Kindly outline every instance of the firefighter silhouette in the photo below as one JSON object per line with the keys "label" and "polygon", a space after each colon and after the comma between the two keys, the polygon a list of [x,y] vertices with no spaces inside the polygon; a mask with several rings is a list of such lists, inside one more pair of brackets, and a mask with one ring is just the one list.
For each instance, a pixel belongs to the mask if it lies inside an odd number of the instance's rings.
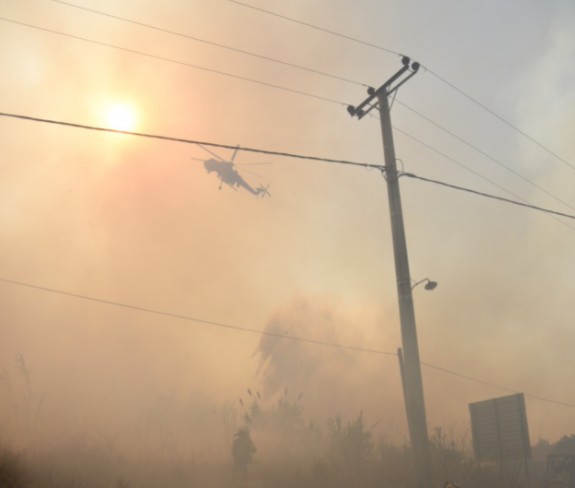
{"label": "firefighter silhouette", "polygon": [[245,477],[247,472],[248,465],[252,462],[252,455],[256,452],[256,448],[251,438],[249,431],[246,427],[242,427],[235,433],[232,448],[232,452],[235,470],[240,476]]}

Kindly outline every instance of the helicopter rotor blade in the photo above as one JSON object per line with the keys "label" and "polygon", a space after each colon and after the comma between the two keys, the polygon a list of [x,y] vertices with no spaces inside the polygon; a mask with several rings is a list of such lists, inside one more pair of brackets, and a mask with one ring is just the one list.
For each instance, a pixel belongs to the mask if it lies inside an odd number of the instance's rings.
{"label": "helicopter rotor blade", "polygon": [[240,148],[239,144],[235,149],[230,161],[233,165],[236,156]]}
{"label": "helicopter rotor blade", "polygon": [[201,144],[197,143],[196,145],[207,152],[211,155],[217,158],[218,160],[223,161],[225,160],[218,155]]}
{"label": "helicopter rotor blade", "polygon": [[262,165],[271,165],[275,163],[271,162],[261,162],[259,163],[240,163],[235,165],[238,166],[245,166]]}
{"label": "helicopter rotor blade", "polygon": [[263,178],[263,176],[259,175],[259,174],[252,171],[246,169],[242,169],[241,172],[247,173],[257,177],[259,178]]}

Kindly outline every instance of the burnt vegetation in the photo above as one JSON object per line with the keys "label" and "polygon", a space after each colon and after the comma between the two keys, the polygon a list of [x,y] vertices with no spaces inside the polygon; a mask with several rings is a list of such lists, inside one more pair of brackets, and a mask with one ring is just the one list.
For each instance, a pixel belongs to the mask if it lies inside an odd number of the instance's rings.
{"label": "burnt vegetation", "polygon": [[[301,394],[292,400],[286,391],[269,405],[262,401],[260,394],[249,390],[247,396],[219,409],[219,429],[214,425],[213,436],[224,433],[217,449],[210,451],[194,442],[194,431],[188,432],[188,447],[167,432],[167,423],[162,424],[163,435],[154,435],[148,450],[123,450],[119,443],[86,435],[77,438],[57,441],[37,438],[21,450],[5,447],[0,450],[0,488],[49,487],[137,487],[246,486],[311,488],[318,486],[339,488],[353,486],[376,487],[416,487],[411,455],[409,447],[394,444],[374,434],[375,424],[367,423],[363,411],[349,421],[338,416],[319,422],[305,420],[305,410]],[[478,463],[463,442],[458,443],[440,429],[435,429],[431,437],[431,444],[435,479],[434,486],[441,486],[447,480],[455,480],[462,488],[505,487],[529,487],[542,478],[534,470],[530,480],[526,479],[522,466],[517,464]],[[246,472],[240,477],[234,469],[231,455],[232,433],[242,429],[249,431],[257,448]],[[535,457],[543,458],[548,453],[573,452],[574,436],[565,436],[556,445],[541,440],[534,448]]]}
{"label": "burnt vegetation", "polygon": [[[2,395],[0,399],[0,488],[95,487],[201,487],[206,486],[317,487],[416,487],[410,447],[391,442],[376,431],[377,424],[361,411],[350,419],[337,416],[318,421],[306,417],[304,394],[290,394],[287,388],[272,398],[265,400],[257,390],[246,389],[243,396],[222,406],[210,406],[202,411],[192,399],[187,403],[168,396],[159,398],[155,407],[147,412],[134,412],[134,424],[124,432],[113,434],[90,431],[55,436],[47,432],[41,400],[23,356],[18,355],[13,370],[2,372]],[[542,439],[534,446],[527,479],[522,462],[503,464],[476,461],[469,447],[469,439],[458,439],[437,427],[430,436],[435,486],[442,486],[445,481],[452,480],[463,488],[520,488],[540,485],[546,481],[545,465],[549,455],[575,456],[575,435],[565,436],[554,445]],[[246,429],[254,446],[240,477],[234,468],[232,446],[238,432]]]}

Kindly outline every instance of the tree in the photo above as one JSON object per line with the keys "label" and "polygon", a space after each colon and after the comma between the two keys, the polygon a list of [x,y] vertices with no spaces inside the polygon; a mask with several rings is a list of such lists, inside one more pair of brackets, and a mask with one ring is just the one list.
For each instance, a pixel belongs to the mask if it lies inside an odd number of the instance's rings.
{"label": "tree", "polygon": [[575,455],[575,435],[571,435],[569,436],[563,436],[557,443],[552,446],[551,454],[556,455]]}

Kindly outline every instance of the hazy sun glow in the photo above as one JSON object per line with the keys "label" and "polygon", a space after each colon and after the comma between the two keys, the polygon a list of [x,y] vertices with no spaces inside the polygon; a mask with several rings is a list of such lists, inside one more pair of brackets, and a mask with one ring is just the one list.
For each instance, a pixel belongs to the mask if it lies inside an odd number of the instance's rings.
{"label": "hazy sun glow", "polygon": [[107,117],[108,126],[114,130],[129,131],[133,131],[136,126],[136,113],[133,107],[127,104],[114,104],[109,110]]}

